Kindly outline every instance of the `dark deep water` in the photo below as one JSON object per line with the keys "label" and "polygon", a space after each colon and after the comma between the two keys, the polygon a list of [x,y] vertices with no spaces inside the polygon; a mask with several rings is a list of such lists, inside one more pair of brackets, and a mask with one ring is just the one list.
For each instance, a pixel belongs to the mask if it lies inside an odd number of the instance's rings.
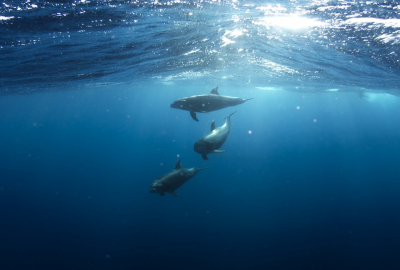
{"label": "dark deep water", "polygon": [[[168,269],[245,269],[396,269],[400,264],[398,255],[400,235],[399,182],[400,127],[397,121],[400,113],[398,100],[382,104],[361,99],[355,94],[301,94],[289,92],[253,92],[258,98],[241,106],[232,118],[232,131],[224,146],[225,154],[211,154],[206,162],[192,150],[193,143],[207,132],[212,118],[221,126],[224,116],[233,110],[227,109],[206,115],[199,113],[199,124],[192,120],[187,112],[174,110],[165,105],[165,99],[172,100],[192,90],[150,87],[145,90],[122,87],[118,89],[112,88],[3,97],[1,101],[1,212],[2,220],[1,269],[150,269],[162,267]],[[179,189],[180,197],[147,193],[151,182],[174,167],[178,154],[181,158],[183,167],[208,167]]]}
{"label": "dark deep water", "polygon": [[[390,1],[349,2],[339,1],[244,2],[234,1],[157,2],[125,1],[72,1],[22,2],[4,1],[0,9],[0,84],[0,270],[66,269],[400,269],[400,160],[399,39],[398,4]],[[181,97],[208,93],[218,85],[220,94],[254,99],[238,106],[206,114],[198,113],[199,122],[193,121],[188,112],[170,108],[168,104]],[[181,196],[150,194],[148,189],[154,180],[173,169],[179,157],[184,168],[207,167],[177,190]],[[206,162],[193,149],[193,144],[209,132],[212,119],[221,127],[225,117],[234,111],[231,132],[220,154],[211,154]],[[308,19],[287,25],[294,15]]]}

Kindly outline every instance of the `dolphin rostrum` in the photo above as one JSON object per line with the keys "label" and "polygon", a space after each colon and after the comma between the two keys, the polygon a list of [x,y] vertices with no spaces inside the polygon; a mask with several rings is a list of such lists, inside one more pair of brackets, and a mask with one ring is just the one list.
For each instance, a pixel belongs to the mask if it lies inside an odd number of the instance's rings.
{"label": "dolphin rostrum", "polygon": [[205,113],[213,111],[222,109],[227,107],[234,106],[244,103],[246,101],[254,98],[244,99],[237,97],[223,96],[218,93],[218,87],[216,87],[208,94],[202,95],[198,95],[187,97],[182,98],[175,101],[170,105],[170,107],[189,111],[191,116],[195,121],[199,121],[196,116],[196,112]]}
{"label": "dolphin rostrum", "polygon": [[178,159],[174,170],[166,174],[155,180],[152,184],[150,189],[150,193],[158,193],[162,196],[164,196],[166,191],[167,192],[175,196],[179,196],[179,194],[175,193],[175,189],[179,188],[181,186],[198,173],[203,168],[181,168],[180,163],[180,159]]}
{"label": "dolphin rostrum", "polygon": [[222,146],[230,132],[230,118],[235,112],[226,117],[224,125],[216,128],[214,120],[212,121],[211,128],[211,133],[210,133],[195,143],[194,147],[194,151],[202,155],[203,160],[208,160],[207,154],[216,153],[221,153],[226,151],[218,149]]}

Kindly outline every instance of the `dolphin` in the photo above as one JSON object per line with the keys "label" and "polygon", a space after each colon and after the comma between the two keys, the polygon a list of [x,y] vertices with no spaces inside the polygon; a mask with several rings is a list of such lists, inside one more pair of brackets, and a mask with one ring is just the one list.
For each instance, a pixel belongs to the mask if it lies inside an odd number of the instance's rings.
{"label": "dolphin", "polygon": [[234,106],[244,103],[246,101],[254,98],[244,99],[237,97],[232,97],[220,95],[218,92],[218,87],[216,87],[208,94],[202,95],[198,95],[187,97],[182,98],[175,101],[169,107],[189,111],[191,116],[195,121],[199,121],[196,116],[196,112],[203,113],[207,113],[213,111],[222,109],[227,107]]}
{"label": "dolphin", "polygon": [[201,170],[204,168],[191,168],[189,169],[185,168],[181,168],[180,159],[177,160],[174,170],[166,174],[155,180],[152,184],[150,189],[150,193],[159,193],[162,197],[167,192],[175,196],[180,196],[180,194],[175,193],[175,189],[179,188],[181,186],[194,176]]}
{"label": "dolphin", "polygon": [[194,145],[194,151],[202,155],[203,160],[208,160],[207,154],[216,153],[221,153],[226,151],[218,149],[222,146],[230,132],[230,118],[236,111],[225,118],[225,124],[220,127],[215,128],[215,123],[213,119],[211,126],[211,133],[210,133],[198,141]]}

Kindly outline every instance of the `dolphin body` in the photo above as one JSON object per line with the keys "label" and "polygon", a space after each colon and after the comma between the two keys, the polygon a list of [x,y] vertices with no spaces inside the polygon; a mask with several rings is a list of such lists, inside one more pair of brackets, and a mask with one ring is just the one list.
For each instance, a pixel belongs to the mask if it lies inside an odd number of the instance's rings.
{"label": "dolphin body", "polygon": [[211,128],[211,133],[210,133],[198,141],[194,145],[194,151],[202,155],[203,160],[208,160],[207,154],[216,153],[221,153],[226,151],[218,149],[222,146],[230,132],[231,123],[230,122],[230,118],[236,111],[227,117],[226,117],[224,125],[216,128],[214,120],[212,121]]}
{"label": "dolphin body", "polygon": [[178,159],[174,170],[166,174],[155,180],[152,184],[150,189],[150,193],[159,193],[162,197],[167,192],[175,196],[180,196],[180,194],[175,193],[175,189],[179,188],[181,186],[198,173],[203,168],[191,168],[189,169],[185,168],[181,168],[180,163],[180,159]]}
{"label": "dolphin body", "polygon": [[189,111],[191,116],[195,121],[199,121],[196,116],[196,112],[203,113],[207,113],[213,111],[222,109],[227,107],[234,106],[244,103],[246,101],[254,98],[247,99],[243,99],[238,97],[232,97],[220,95],[218,92],[218,87],[216,87],[208,94],[202,95],[198,95],[187,97],[182,98],[175,101],[169,106],[177,109],[185,110]]}

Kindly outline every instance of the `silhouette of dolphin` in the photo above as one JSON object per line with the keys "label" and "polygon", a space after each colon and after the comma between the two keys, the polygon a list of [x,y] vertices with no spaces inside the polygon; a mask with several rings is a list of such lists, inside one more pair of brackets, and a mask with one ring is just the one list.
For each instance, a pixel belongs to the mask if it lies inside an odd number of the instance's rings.
{"label": "silhouette of dolphin", "polygon": [[181,168],[180,163],[180,159],[178,159],[174,170],[166,174],[155,180],[152,184],[150,189],[150,193],[159,193],[162,197],[167,192],[175,196],[180,196],[179,194],[175,193],[175,189],[179,188],[181,186],[194,176],[201,170],[204,168]]}
{"label": "silhouette of dolphin", "polygon": [[227,107],[234,106],[244,103],[246,101],[254,98],[244,99],[237,97],[232,97],[220,95],[218,92],[218,87],[216,87],[208,94],[202,95],[198,95],[187,97],[181,98],[173,102],[170,107],[183,110],[189,111],[191,116],[195,121],[199,121],[196,116],[196,112],[203,113],[207,113],[213,111],[222,109]]}
{"label": "silhouette of dolphin", "polygon": [[203,160],[208,160],[207,154],[216,153],[221,153],[226,151],[224,150],[218,150],[223,144],[227,138],[229,134],[230,130],[230,118],[236,111],[226,117],[224,125],[220,127],[216,128],[214,120],[212,121],[211,128],[211,133],[210,133],[195,143],[194,147],[194,151],[202,155]]}

